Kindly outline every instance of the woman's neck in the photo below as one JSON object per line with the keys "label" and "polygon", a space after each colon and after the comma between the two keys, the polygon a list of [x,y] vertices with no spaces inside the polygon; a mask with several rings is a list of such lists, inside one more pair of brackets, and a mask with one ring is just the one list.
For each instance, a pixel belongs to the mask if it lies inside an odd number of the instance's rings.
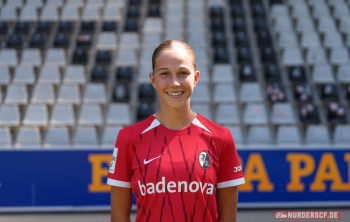
{"label": "woman's neck", "polygon": [[184,107],[180,109],[176,109],[161,107],[160,111],[155,115],[156,119],[165,127],[172,130],[178,130],[183,129],[190,125],[195,117],[196,117],[196,113],[195,113],[191,110],[189,106],[188,107]]}

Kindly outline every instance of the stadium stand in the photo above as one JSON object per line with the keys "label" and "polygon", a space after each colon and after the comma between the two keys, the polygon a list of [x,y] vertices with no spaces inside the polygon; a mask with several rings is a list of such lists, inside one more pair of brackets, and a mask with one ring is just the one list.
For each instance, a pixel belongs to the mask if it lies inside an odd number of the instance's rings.
{"label": "stadium stand", "polygon": [[151,59],[154,48],[163,41],[172,38],[183,40],[193,47],[197,61],[197,69],[202,72],[199,82],[191,98],[191,106],[193,110],[214,121],[229,128],[238,146],[253,145],[293,145],[297,146],[331,144],[336,145],[349,144],[350,68],[349,48],[350,44],[350,1],[338,0],[152,0],[145,1],[134,0],[9,0],[0,2],[0,96],[0,148],[43,148],[112,147],[120,129],[143,119],[158,110],[159,102],[147,74],[152,71]]}

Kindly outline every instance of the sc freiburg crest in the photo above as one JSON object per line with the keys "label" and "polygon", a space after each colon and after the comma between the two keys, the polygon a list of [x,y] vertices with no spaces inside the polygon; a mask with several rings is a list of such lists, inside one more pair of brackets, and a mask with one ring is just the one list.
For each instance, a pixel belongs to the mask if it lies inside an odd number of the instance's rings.
{"label": "sc freiburg crest", "polygon": [[210,164],[210,157],[208,153],[204,151],[202,151],[199,155],[199,163],[201,167],[205,170],[209,168]]}

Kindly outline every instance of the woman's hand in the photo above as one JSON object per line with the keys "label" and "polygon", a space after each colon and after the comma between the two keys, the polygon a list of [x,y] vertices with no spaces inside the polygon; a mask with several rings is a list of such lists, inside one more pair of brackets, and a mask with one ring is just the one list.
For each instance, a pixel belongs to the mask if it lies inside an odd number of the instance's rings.
{"label": "woman's hand", "polygon": [[238,192],[238,186],[232,186],[234,187],[221,188],[216,190],[217,199],[218,217],[219,222],[236,222],[237,220],[237,212]]}
{"label": "woman's hand", "polygon": [[130,188],[124,188],[115,186],[111,186],[111,222],[130,222],[130,215],[132,203],[132,189]]}

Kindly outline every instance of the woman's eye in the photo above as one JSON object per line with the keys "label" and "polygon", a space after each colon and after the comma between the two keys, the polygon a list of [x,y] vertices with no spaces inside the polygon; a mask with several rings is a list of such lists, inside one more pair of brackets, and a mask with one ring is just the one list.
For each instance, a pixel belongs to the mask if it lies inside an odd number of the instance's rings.
{"label": "woman's eye", "polygon": [[165,73],[161,73],[161,75],[168,75],[170,73],[167,72],[163,72]]}
{"label": "woman's eye", "polygon": [[185,72],[182,72],[179,74],[183,75],[187,75],[189,73]]}

